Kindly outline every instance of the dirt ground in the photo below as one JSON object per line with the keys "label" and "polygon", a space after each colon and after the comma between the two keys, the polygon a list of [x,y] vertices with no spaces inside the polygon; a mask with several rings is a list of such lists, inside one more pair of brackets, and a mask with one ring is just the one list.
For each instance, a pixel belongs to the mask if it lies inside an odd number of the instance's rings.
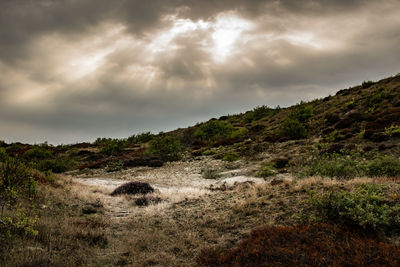
{"label": "dirt ground", "polygon": [[[70,185],[70,193],[84,205],[94,209],[93,213],[85,216],[100,216],[102,221],[107,221],[108,225],[107,237],[109,245],[96,256],[102,264],[117,265],[148,266],[196,266],[195,259],[200,250],[211,245],[226,243],[234,243],[246,234],[257,223],[250,224],[244,228],[235,229],[235,223],[231,221],[235,214],[231,214],[231,205],[238,206],[246,204],[236,200],[234,191],[243,186],[254,191],[256,187],[266,185],[267,181],[252,175],[257,167],[248,162],[228,162],[206,158],[183,162],[171,162],[160,168],[138,167],[111,173],[101,170],[77,172],[70,173],[61,177]],[[155,192],[146,196],[161,199],[161,203],[151,203],[147,206],[138,206],[134,201],[141,196],[130,196],[126,195],[114,196],[109,195],[115,188],[129,181],[147,182],[155,188]],[[204,179],[202,173],[206,169],[212,169],[218,171],[218,176],[214,179]],[[243,224],[247,220],[246,215],[239,224]],[[95,207],[100,207],[98,213]]]}

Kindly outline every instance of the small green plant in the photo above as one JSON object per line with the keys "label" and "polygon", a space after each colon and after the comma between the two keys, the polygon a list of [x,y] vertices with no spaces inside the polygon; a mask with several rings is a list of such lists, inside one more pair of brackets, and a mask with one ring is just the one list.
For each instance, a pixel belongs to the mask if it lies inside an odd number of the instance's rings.
{"label": "small green plant", "polygon": [[295,119],[288,118],[283,121],[283,122],[279,130],[279,136],[284,137],[290,139],[299,139],[307,137],[308,133],[306,128],[305,127],[300,121]]}
{"label": "small green plant", "polygon": [[385,130],[385,134],[390,137],[399,136],[400,136],[400,127],[399,125],[395,125],[393,123],[390,127],[386,127]]}
{"label": "small green plant", "polygon": [[209,156],[217,154],[217,151],[214,149],[210,149],[205,151],[202,153],[202,155],[207,156]]}
{"label": "small green plant", "polygon": [[183,149],[180,142],[176,137],[168,135],[161,135],[154,138],[154,139],[150,141],[149,146],[146,152],[146,153],[150,155],[159,157],[163,160],[168,161],[174,161],[179,159],[183,150]]}
{"label": "small green plant", "polygon": [[108,163],[106,167],[106,171],[108,172],[112,172],[121,171],[123,169],[124,165],[122,160],[112,160],[109,162]]}
{"label": "small green plant", "polygon": [[106,141],[101,143],[102,147],[100,151],[102,153],[109,156],[113,155],[117,155],[118,153],[122,152],[125,147],[125,142],[124,140],[114,139],[110,139]]}
{"label": "small green plant", "polygon": [[68,171],[74,163],[74,162],[67,158],[56,158],[54,159],[50,159],[41,161],[36,165],[38,170],[42,171],[43,172],[49,172],[60,173]]}
{"label": "small green plant", "polygon": [[384,192],[385,186],[376,184],[362,184],[351,192],[335,188],[324,194],[318,194],[311,192],[309,202],[314,210],[312,219],[319,221],[329,220],[346,224],[355,225],[368,229],[379,230],[387,232],[400,230],[400,204],[389,201],[386,198]]}
{"label": "small green plant", "polygon": [[314,115],[314,109],[312,105],[301,102],[292,112],[289,116],[289,117],[302,123],[304,123],[310,118]]}
{"label": "small green plant", "polygon": [[37,146],[25,152],[23,156],[27,159],[30,160],[36,161],[41,160],[52,158],[53,155],[52,152],[45,147],[43,146]]}
{"label": "small green plant", "polygon": [[127,140],[128,143],[135,144],[146,143],[152,140],[155,136],[155,135],[150,132],[144,132],[146,133],[137,134],[139,135],[134,135],[130,136]]}
{"label": "small green plant", "polygon": [[265,117],[270,117],[278,113],[279,112],[279,108],[273,109],[275,108],[271,108],[265,105],[261,106],[259,106],[253,109],[253,110],[246,113],[243,119],[245,123],[251,123],[251,122],[259,120]]}
{"label": "small green plant", "polygon": [[195,138],[196,138],[203,141],[214,141],[220,139],[228,138],[234,130],[234,128],[229,122],[225,121],[212,120],[201,125],[194,133]]}
{"label": "small green plant", "polygon": [[376,83],[377,82],[371,81],[363,81],[362,85],[361,85],[363,89],[364,89],[368,88]]}
{"label": "small green plant", "polygon": [[233,139],[240,139],[246,137],[248,135],[248,131],[247,128],[243,127],[235,127],[233,131],[232,132],[229,137]]}
{"label": "small green plant", "polygon": [[3,162],[6,158],[7,156],[5,148],[0,147],[0,162]]}
{"label": "small green plant", "polygon": [[324,155],[312,157],[309,161],[303,168],[302,173],[303,176],[322,176],[329,177],[348,178],[352,178],[360,174],[361,170],[360,169],[358,160],[355,159],[348,155],[346,156],[335,154],[327,154],[329,155]]}
{"label": "small green plant", "polygon": [[386,96],[384,89],[385,88],[381,88],[381,90],[373,95],[368,99],[368,106],[370,107],[374,107],[376,106],[384,100]]}
{"label": "small green plant", "polygon": [[373,177],[390,176],[394,177],[395,176],[400,176],[400,159],[390,156],[379,156],[374,159],[366,162],[363,166],[364,169],[366,174]]}
{"label": "small green plant", "polygon": [[276,168],[273,165],[273,163],[265,163],[267,164],[263,164],[260,171],[258,172],[257,172],[256,176],[259,177],[266,178],[277,174]]}
{"label": "small green plant", "polygon": [[350,101],[345,104],[346,109],[352,109],[356,106],[354,101]]}
{"label": "small green plant", "polygon": [[240,158],[239,154],[235,152],[228,152],[230,153],[226,153],[223,158],[224,161],[228,161],[231,162],[239,160]]}

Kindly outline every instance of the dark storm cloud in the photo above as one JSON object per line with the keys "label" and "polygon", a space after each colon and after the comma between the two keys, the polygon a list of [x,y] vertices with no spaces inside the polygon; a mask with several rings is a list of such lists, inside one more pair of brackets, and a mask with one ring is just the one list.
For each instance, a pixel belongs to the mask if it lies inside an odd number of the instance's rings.
{"label": "dark storm cloud", "polygon": [[360,0],[356,1],[326,0],[256,0],[252,1],[232,0],[155,0],[151,1],[105,0],[4,0],[0,2],[0,139],[35,142],[48,140],[52,142],[69,142],[91,140],[98,136],[127,136],[135,132],[167,130],[185,126],[215,116],[240,112],[258,105],[289,105],[301,100],[324,96],[367,79],[374,79],[397,73],[400,67],[398,48],[400,41],[400,3],[394,0],[384,1]]}

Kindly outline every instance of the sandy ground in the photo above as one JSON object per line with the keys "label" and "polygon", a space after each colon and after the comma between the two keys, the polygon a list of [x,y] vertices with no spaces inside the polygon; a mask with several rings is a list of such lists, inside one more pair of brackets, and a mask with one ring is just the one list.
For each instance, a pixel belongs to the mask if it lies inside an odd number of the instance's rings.
{"label": "sandy ground", "polygon": [[[252,169],[242,162],[228,163],[223,161],[205,158],[199,160],[183,162],[174,162],[168,163],[159,168],[141,167],[132,168],[118,172],[108,173],[103,170],[99,170],[82,173],[71,173],[66,178],[71,180],[72,186],[72,190],[78,197],[84,199],[88,204],[104,206],[105,211],[105,215],[117,220],[130,217],[139,212],[159,212],[175,203],[185,200],[197,199],[204,195],[214,193],[209,189],[233,186],[238,183],[248,182],[255,183],[265,183],[264,179],[254,177],[249,174]],[[139,207],[133,202],[138,196],[109,196],[114,189],[123,184],[131,181],[148,182],[156,191],[149,196],[160,198],[162,201],[157,204],[151,204],[146,207]],[[219,177],[216,179],[205,179],[202,175],[202,170],[207,169],[219,170]]]}

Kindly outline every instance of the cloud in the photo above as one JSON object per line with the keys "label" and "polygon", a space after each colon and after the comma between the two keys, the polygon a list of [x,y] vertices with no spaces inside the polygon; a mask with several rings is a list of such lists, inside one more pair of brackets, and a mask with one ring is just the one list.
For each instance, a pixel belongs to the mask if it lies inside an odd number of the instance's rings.
{"label": "cloud", "polygon": [[42,0],[5,0],[0,3],[0,140],[35,142],[47,140],[55,143],[91,140],[99,136],[128,136],[136,132],[167,130],[185,126],[216,116],[241,112],[260,104],[277,105],[289,105],[301,100],[324,96],[351,85],[397,73],[400,66],[400,56],[397,51],[400,40],[400,4],[396,1],[321,1],[307,0],[241,1],[237,0],[203,1],[159,0],[154,1]]}

